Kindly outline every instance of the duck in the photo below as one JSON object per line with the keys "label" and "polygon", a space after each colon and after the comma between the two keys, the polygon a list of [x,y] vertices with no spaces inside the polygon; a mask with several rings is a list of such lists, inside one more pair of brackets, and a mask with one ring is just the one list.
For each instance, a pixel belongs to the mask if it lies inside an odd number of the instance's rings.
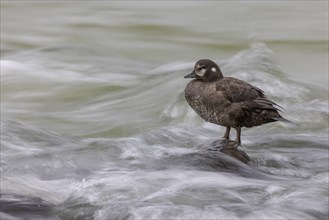
{"label": "duck", "polygon": [[193,71],[185,76],[183,77],[193,79],[186,85],[185,92],[185,99],[192,109],[204,120],[211,123],[226,127],[226,130],[223,136],[224,140],[230,140],[230,132],[232,127],[236,130],[236,137],[235,141],[237,146],[241,146],[241,128],[244,127],[248,128],[278,121],[290,122],[279,114],[279,113],[283,108],[267,98],[263,90],[244,81],[233,77],[224,77],[220,68],[215,62],[209,59],[201,59],[195,63]]}

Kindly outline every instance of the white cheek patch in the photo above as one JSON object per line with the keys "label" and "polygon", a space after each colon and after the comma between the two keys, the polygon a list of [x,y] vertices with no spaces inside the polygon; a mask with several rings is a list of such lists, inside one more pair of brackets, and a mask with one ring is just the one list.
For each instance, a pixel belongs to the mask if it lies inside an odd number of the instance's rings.
{"label": "white cheek patch", "polygon": [[211,70],[212,72],[216,72],[216,68],[214,67],[212,67]]}
{"label": "white cheek patch", "polygon": [[201,77],[204,76],[204,75],[206,71],[206,69],[202,69],[198,71],[197,70],[196,75],[197,75]]}

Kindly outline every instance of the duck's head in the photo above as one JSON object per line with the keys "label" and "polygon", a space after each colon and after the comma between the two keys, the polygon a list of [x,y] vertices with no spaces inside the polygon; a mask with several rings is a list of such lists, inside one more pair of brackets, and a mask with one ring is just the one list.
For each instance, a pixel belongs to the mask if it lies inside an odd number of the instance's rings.
{"label": "duck's head", "polygon": [[207,59],[202,59],[198,61],[197,61],[194,67],[194,70],[189,74],[183,77],[186,78],[195,78],[201,80],[205,82],[210,82],[219,80],[223,78],[223,75],[220,69],[216,63],[211,60]]}

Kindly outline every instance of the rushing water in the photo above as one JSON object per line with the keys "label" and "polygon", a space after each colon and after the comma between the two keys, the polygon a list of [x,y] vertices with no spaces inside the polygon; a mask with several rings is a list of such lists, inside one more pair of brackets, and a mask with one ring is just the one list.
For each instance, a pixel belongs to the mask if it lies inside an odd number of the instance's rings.
{"label": "rushing water", "polygon": [[[1,219],[130,219],[328,219],[328,165],[328,1],[322,1],[214,2],[180,1],[157,2],[127,1],[118,2],[95,1],[48,2],[34,1],[1,1],[1,8]],[[184,101],[183,91],[188,81],[182,77],[192,70],[195,61],[201,58],[210,58],[218,62],[224,74],[247,81],[263,89],[269,98],[284,107],[283,116],[297,124],[274,123],[242,130],[243,147],[252,160],[246,165],[211,149],[211,143],[221,138],[225,128],[203,122]]]}

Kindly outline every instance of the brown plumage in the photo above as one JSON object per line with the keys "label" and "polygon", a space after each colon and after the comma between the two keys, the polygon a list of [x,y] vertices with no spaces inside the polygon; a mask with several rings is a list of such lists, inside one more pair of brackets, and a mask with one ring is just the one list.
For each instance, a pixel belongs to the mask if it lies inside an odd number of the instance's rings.
{"label": "brown plumage", "polygon": [[206,121],[226,127],[224,138],[229,139],[229,135],[231,127],[237,130],[236,142],[241,145],[241,127],[251,127],[277,121],[287,121],[278,113],[280,106],[273,102],[267,99],[262,90],[244,81],[231,77],[224,77],[218,65],[209,59],[202,59],[196,63],[192,72],[183,78],[196,78],[189,82],[185,89],[185,96],[187,101],[197,114]]}

